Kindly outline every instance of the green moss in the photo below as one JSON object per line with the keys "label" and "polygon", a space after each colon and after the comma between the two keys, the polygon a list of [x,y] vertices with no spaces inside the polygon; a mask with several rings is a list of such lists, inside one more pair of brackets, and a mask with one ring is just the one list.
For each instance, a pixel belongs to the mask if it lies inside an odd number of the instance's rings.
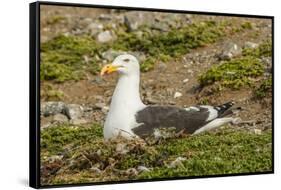
{"label": "green moss", "polygon": [[200,100],[198,104],[199,105],[206,105],[210,104],[210,102],[209,98],[206,97],[201,99]]}
{"label": "green moss", "polygon": [[222,86],[228,87],[230,88],[237,89],[243,86],[247,86],[251,84],[250,77],[256,77],[261,76],[264,72],[264,67],[260,59],[250,56],[244,56],[246,57],[239,58],[224,62],[218,66],[214,66],[205,73],[203,74],[199,77],[199,81],[202,86],[213,84],[216,82],[220,82]]}
{"label": "green moss", "polygon": [[52,25],[59,23],[66,19],[65,17],[61,16],[52,16],[54,17],[50,17],[47,21],[47,24]]}
{"label": "green moss", "polygon": [[[41,48],[42,52],[50,51],[54,51],[67,54],[67,53],[76,55],[80,56],[87,55],[91,56],[92,55],[97,51],[97,45],[94,39],[91,38],[86,36],[83,37],[69,36],[60,35],[52,40],[42,44]],[[66,62],[69,63],[73,63],[71,59],[70,62]]]}
{"label": "green moss", "polygon": [[261,61],[261,57],[268,57],[272,55],[272,44],[270,40],[265,41],[256,48],[244,48],[242,52],[242,56],[236,58],[229,61],[222,62],[218,65],[212,67],[204,73],[199,76],[199,81],[202,86],[210,85],[216,83],[219,85],[219,88],[224,87],[235,89],[239,89],[240,87],[249,86],[256,87],[252,85],[251,78],[256,78],[263,75],[264,71],[264,65]]}
{"label": "green moss", "polygon": [[[43,178],[44,184],[62,184],[80,182],[111,181],[159,178],[208,175],[229,174],[233,173],[270,171],[272,168],[272,157],[271,146],[272,134],[270,130],[263,132],[260,136],[245,130],[239,130],[232,128],[224,128],[220,130],[199,135],[167,139],[154,143],[145,145],[140,141],[126,141],[119,139],[112,141],[103,141],[101,126],[96,125],[89,127],[82,127],[60,126],[48,128],[42,131],[41,140],[41,152],[43,167],[49,163],[47,157],[60,154],[64,155],[63,159],[60,166],[60,173],[49,175],[42,175],[49,177]],[[170,168],[169,165],[178,157],[186,158],[181,165]],[[134,173],[129,171],[139,168],[137,166],[146,166],[151,171]],[[121,154],[117,147],[121,145],[126,152]],[[92,170],[94,168],[98,168],[101,172],[101,174]]]}
{"label": "green moss", "polygon": [[242,131],[234,133],[226,130],[220,132],[215,135],[209,133],[192,137],[188,140],[184,139],[173,139],[164,145],[160,146],[159,151],[164,152],[173,158],[172,160],[179,156],[187,158],[183,163],[183,167],[181,166],[174,168],[155,167],[152,171],[141,174],[138,178],[145,179],[171,177],[194,176],[224,174],[250,172],[268,171],[271,170],[271,164],[272,160],[271,155],[271,149],[268,145],[271,141],[271,133],[267,132],[261,136],[255,135]]}
{"label": "green moss", "polygon": [[142,66],[143,71],[147,71],[153,68],[152,65],[159,60],[164,61],[170,60],[171,57],[175,58],[187,53],[192,49],[204,46],[210,43],[214,42],[224,35],[224,23],[222,23],[211,21],[206,21],[204,22],[196,23],[183,27],[179,29],[173,29],[167,33],[161,33],[153,35],[149,32],[145,32],[141,37],[136,33],[120,32],[117,41],[113,44],[113,48],[118,50],[131,51],[140,51],[152,58],[144,62]]}
{"label": "green moss", "polygon": [[157,60],[154,58],[147,58],[140,66],[141,71],[145,72],[153,69],[154,67],[154,65]]}
{"label": "green moss", "polygon": [[42,62],[40,69],[40,79],[43,80],[53,80],[57,82],[63,82],[67,80],[77,80],[81,78],[81,76],[80,72],[75,71],[72,67],[62,64],[47,62],[43,63]]}
{"label": "green moss", "polygon": [[241,24],[241,28],[244,29],[252,29],[253,27],[252,23],[250,22],[244,22]]}
{"label": "green moss", "polygon": [[261,84],[255,89],[254,93],[255,97],[259,98],[262,99],[260,98],[265,98],[268,94],[272,92],[272,79],[270,76],[270,78],[263,80]]}
{"label": "green moss", "polygon": [[260,57],[258,58],[263,57],[271,57],[272,55],[272,42],[270,40],[266,40],[268,41],[264,41],[260,46],[259,44],[259,47],[254,49],[252,48],[244,48],[243,51],[243,55],[245,56],[249,56]]}
{"label": "green moss", "polygon": [[65,96],[64,95],[63,91],[55,90],[51,90],[47,92],[47,98],[50,100],[63,100],[61,99]]}
{"label": "green moss", "polygon": [[99,66],[95,56],[96,56],[101,48],[99,46],[92,38],[85,36],[84,37],[66,36],[61,35],[41,45],[41,63],[40,74],[41,80],[53,80],[57,82],[63,82],[69,80],[78,80],[82,78],[85,71],[89,71],[94,73],[99,70]]}
{"label": "green moss", "polygon": [[43,153],[52,154],[59,154],[64,150],[65,146],[70,145],[68,144],[77,145],[81,145],[81,143],[85,142],[93,140],[91,139],[101,138],[102,136],[102,130],[100,126],[95,124],[95,125],[87,127],[80,127],[68,125],[56,126],[45,129],[41,131],[41,145],[42,151]]}
{"label": "green moss", "polygon": [[[45,84],[47,85],[41,86],[41,90],[40,94],[42,102],[43,101],[58,101],[63,99],[64,95],[63,91],[54,89],[55,88],[51,85],[49,84]],[[43,86],[43,90],[42,88]]]}

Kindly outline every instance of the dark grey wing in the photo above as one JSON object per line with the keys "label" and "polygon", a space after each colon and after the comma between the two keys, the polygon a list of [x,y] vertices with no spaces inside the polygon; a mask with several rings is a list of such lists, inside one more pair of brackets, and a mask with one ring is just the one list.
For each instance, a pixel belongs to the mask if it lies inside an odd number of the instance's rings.
{"label": "dark grey wing", "polygon": [[191,134],[198,129],[203,126],[210,121],[208,119],[210,115],[209,108],[200,106],[192,107],[186,109],[169,106],[148,106],[136,113],[135,118],[136,116],[136,122],[140,125],[132,130],[135,134],[143,138],[152,135],[155,129],[166,128],[175,128],[176,132],[182,131],[183,129],[185,133]]}
{"label": "dark grey wing", "polygon": [[148,106],[142,110],[136,113],[135,118],[136,116],[136,122],[140,125],[132,130],[135,134],[141,137],[146,137],[152,135],[156,129],[167,128],[175,128],[176,132],[184,131],[186,133],[191,134],[205,125],[214,119],[224,117],[232,112],[227,113],[234,104],[234,102],[228,102],[226,103],[215,107],[211,106],[192,106],[188,108],[179,108],[171,106]]}

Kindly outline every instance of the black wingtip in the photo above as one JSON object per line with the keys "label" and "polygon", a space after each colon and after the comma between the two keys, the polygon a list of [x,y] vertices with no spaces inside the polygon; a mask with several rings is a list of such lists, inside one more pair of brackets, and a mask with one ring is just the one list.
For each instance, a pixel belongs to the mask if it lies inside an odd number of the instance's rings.
{"label": "black wingtip", "polygon": [[227,110],[232,107],[235,103],[234,101],[230,101],[228,102],[223,104],[215,107],[215,108],[218,112],[219,115],[221,115]]}

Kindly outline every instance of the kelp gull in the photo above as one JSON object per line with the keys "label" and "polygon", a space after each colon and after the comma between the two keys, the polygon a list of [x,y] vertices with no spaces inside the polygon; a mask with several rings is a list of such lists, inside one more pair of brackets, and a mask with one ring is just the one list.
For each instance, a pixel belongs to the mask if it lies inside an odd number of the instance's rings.
{"label": "kelp gull", "polygon": [[113,94],[109,111],[106,118],[103,131],[104,138],[108,139],[120,136],[130,139],[136,137],[145,138],[158,133],[160,129],[164,129],[171,128],[175,129],[175,132],[182,132],[190,134],[197,134],[212,129],[216,128],[230,122],[236,122],[238,118],[224,117],[232,113],[229,108],[233,105],[233,102],[229,102],[219,106],[214,107],[212,106],[194,106],[186,108],[180,108],[172,106],[149,105],[145,105],[140,98],[139,86],[140,80],[140,66],[137,58],[129,54],[123,54],[116,57],[112,64],[105,65],[101,71],[101,75],[109,74],[117,71],[119,74],[118,82]]}

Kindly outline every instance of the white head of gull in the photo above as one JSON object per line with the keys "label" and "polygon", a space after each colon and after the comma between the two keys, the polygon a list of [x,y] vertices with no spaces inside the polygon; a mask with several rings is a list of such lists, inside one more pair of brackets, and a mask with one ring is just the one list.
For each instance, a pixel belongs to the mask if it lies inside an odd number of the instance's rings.
{"label": "white head of gull", "polygon": [[172,106],[148,105],[144,105],[140,97],[139,87],[140,85],[140,66],[137,58],[129,54],[124,54],[116,57],[112,63],[104,66],[101,71],[101,76],[115,72],[119,72],[119,78],[112,97],[109,111],[106,117],[103,132],[105,140],[121,136],[129,139],[137,137],[138,138],[145,138],[152,135],[155,137],[161,137],[162,129],[173,128],[176,133],[180,133],[197,134],[212,129],[216,128],[230,122],[237,122],[237,118],[228,117],[224,117],[234,112],[230,109],[234,103],[230,102],[217,106],[193,106],[186,108],[180,108]]}

